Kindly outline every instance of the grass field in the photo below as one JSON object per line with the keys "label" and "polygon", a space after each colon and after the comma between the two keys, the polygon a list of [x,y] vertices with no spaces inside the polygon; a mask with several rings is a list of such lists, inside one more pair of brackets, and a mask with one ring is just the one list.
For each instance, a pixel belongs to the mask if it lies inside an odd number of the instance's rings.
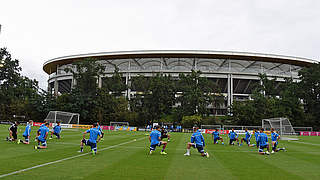
{"label": "grass field", "polygon": [[[144,132],[105,132],[105,136],[104,141],[98,143],[98,154],[95,156],[85,153],[90,151],[90,147],[85,147],[85,152],[82,154],[78,152],[82,134],[82,130],[63,130],[61,139],[48,140],[48,149],[42,150],[36,150],[32,148],[36,144],[33,140],[37,127],[32,127],[32,140],[30,145],[18,144],[1,140],[0,143],[0,178],[5,179],[116,179],[199,179],[203,178],[218,179],[320,179],[320,137],[300,137],[300,141],[280,141],[280,147],[285,146],[288,152],[281,152],[268,156],[259,155],[256,148],[244,146],[213,145],[209,135],[205,135],[206,142],[207,146],[205,148],[210,154],[210,158],[201,157],[199,153],[194,149],[191,150],[191,157],[186,157],[183,155],[186,150],[186,144],[190,139],[191,134],[183,133],[171,133],[172,137],[172,141],[168,143],[167,150],[168,155],[160,155],[160,149],[159,147],[153,155],[148,155],[149,142]],[[3,140],[8,134],[8,126],[0,125],[0,136]],[[25,126],[19,126],[20,135],[17,135],[21,138]],[[24,171],[6,176],[9,173],[33,167]],[[52,162],[51,164],[44,164]]]}

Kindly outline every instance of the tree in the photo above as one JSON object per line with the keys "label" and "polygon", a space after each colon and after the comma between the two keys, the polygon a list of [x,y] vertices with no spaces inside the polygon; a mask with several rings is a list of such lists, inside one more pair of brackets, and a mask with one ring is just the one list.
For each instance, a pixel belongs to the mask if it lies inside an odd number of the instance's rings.
{"label": "tree", "polygon": [[0,60],[1,64],[0,71],[0,112],[6,112],[0,114],[0,119],[8,120],[12,119],[13,115],[24,115],[28,119],[37,118],[41,117],[40,112],[35,111],[38,109],[33,109],[34,106],[38,106],[40,104],[34,104],[35,100],[40,98],[39,88],[37,80],[32,80],[28,78],[21,75],[20,72],[22,70],[19,64],[19,60],[11,58],[11,54],[7,50],[6,48],[0,48]]}
{"label": "tree", "polygon": [[208,105],[212,104],[216,104],[219,100],[220,95],[217,95],[220,91],[217,85],[206,78],[201,76],[201,72],[192,70],[191,74],[184,75],[186,74],[180,74],[179,77],[178,88],[183,94],[177,99],[181,104],[180,108],[184,116],[193,115],[198,114],[204,116],[209,114]]}

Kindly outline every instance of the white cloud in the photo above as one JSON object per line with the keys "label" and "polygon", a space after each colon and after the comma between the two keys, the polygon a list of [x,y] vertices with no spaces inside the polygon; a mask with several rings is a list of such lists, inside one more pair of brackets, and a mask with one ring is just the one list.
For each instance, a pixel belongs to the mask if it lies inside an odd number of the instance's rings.
{"label": "white cloud", "polygon": [[42,66],[45,60],[61,56],[82,53],[122,50],[161,49],[196,49],[219,50],[229,50],[268,53],[319,59],[320,37],[320,2],[316,0],[288,0],[254,1],[248,0],[232,1],[228,0],[224,1],[204,0],[191,1],[185,0],[166,0],[162,1],[150,0],[139,0],[135,1],[129,0],[106,1],[98,0],[57,0],[53,1],[39,0],[31,0],[27,1],[7,1],[1,2],[0,13],[0,22],[2,26],[2,31],[0,35],[0,47],[7,47],[14,57],[20,60],[24,74],[40,81],[41,87],[45,88],[48,76],[43,72]]}

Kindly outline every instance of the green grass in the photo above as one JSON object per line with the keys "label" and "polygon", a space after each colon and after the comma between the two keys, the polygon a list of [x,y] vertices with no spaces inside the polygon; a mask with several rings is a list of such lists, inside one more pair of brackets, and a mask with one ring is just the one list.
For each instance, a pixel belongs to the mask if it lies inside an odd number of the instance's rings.
{"label": "green grass", "polygon": [[[98,153],[95,157],[90,154],[41,167],[35,168],[27,171],[4,177],[3,179],[106,179],[197,179],[205,178],[216,179],[320,179],[320,137],[300,137],[299,142],[289,141],[280,141],[280,147],[285,146],[288,152],[281,152],[268,156],[259,155],[256,148],[244,146],[213,145],[209,135],[205,135],[206,142],[207,146],[205,148],[210,154],[210,158],[204,158],[194,149],[191,150],[191,157],[186,157],[183,155],[186,150],[186,144],[190,139],[191,134],[183,133],[171,133],[172,137],[172,141],[168,143],[166,151],[169,155],[160,155],[160,148],[158,147],[155,153],[150,156],[148,152],[149,143],[147,137],[144,132],[109,132],[105,131],[105,141],[98,143]],[[48,149],[42,150],[36,150],[32,148],[36,144],[33,140],[37,127],[32,127],[32,140],[30,145],[18,144],[1,140],[0,143],[0,175],[9,173],[42,164],[78,155],[79,145],[82,135],[82,130],[66,130],[62,132],[62,139],[48,140]],[[0,128],[0,136],[3,140],[8,134],[8,126],[1,125]],[[105,148],[125,142],[129,143],[100,151]],[[25,127],[20,125],[19,129],[20,133],[18,136],[22,139],[22,133]],[[89,152],[91,148],[85,147],[85,152]]]}

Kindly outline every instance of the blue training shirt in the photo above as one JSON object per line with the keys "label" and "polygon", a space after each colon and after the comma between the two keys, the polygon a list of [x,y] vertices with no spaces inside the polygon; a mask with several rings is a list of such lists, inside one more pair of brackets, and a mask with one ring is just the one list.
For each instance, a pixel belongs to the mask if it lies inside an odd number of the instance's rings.
{"label": "blue training shirt", "polygon": [[40,134],[38,138],[40,141],[45,141],[46,139],[45,140],[46,134],[47,133],[49,132],[49,128],[45,126],[43,126],[39,128],[38,132],[40,132]]}
{"label": "blue training shirt", "polygon": [[61,126],[57,125],[53,128],[53,129],[55,133],[59,134],[61,131]]}
{"label": "blue training shirt", "polygon": [[191,137],[191,143],[194,143],[199,146],[205,146],[205,142],[203,137],[200,131],[196,131],[198,132],[194,132]]}
{"label": "blue training shirt", "polygon": [[260,146],[264,146],[268,144],[268,136],[264,133],[259,133],[258,140],[258,142]]}
{"label": "blue training shirt", "polygon": [[259,132],[255,132],[254,134],[255,136],[255,140],[258,141],[258,137],[260,133]]}
{"label": "blue training shirt", "polygon": [[215,131],[211,134],[213,134],[214,138],[215,139],[219,138],[219,132],[217,131]]}
{"label": "blue training shirt", "polygon": [[247,131],[245,134],[245,138],[246,140],[250,140],[251,139],[251,135],[250,132]]}
{"label": "blue training shirt", "polygon": [[156,130],[154,130],[150,133],[151,141],[151,145],[159,144],[160,140],[158,139],[162,136],[161,135],[160,131]]}
{"label": "blue training shirt", "polygon": [[31,129],[31,125],[28,124],[25,129],[25,132],[24,130],[23,136],[30,136]]}
{"label": "blue training shirt", "polygon": [[98,135],[101,136],[101,132],[96,128],[93,128],[89,129],[85,132],[90,133],[89,141],[93,143],[96,143],[96,141],[98,137]]}
{"label": "blue training shirt", "polygon": [[233,131],[229,132],[229,137],[230,139],[234,139],[238,137],[237,133]]}
{"label": "blue training shirt", "polygon": [[273,141],[277,141],[279,136],[280,135],[275,132],[274,132],[272,133],[271,134],[271,140]]}

